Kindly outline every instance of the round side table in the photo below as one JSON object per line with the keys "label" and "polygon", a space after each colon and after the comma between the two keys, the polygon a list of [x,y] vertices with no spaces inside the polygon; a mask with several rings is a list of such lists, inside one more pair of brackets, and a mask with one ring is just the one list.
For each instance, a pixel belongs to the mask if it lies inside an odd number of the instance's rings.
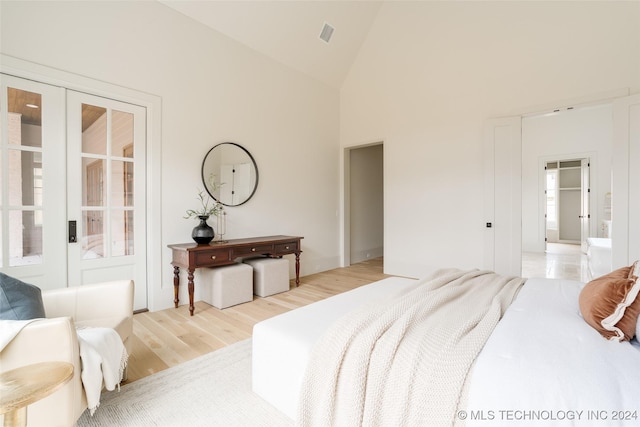
{"label": "round side table", "polygon": [[60,388],[73,377],[73,365],[66,362],[43,362],[20,367],[0,374],[0,414],[4,414],[4,427],[13,426],[26,426],[26,414],[27,406],[51,394]]}

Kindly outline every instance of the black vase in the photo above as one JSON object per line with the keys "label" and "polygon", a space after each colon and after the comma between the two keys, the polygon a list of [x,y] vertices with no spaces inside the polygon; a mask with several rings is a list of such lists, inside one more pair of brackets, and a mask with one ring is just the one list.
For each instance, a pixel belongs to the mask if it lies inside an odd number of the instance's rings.
{"label": "black vase", "polygon": [[207,220],[210,216],[198,216],[200,223],[193,229],[192,233],[192,237],[195,242],[199,244],[209,244],[214,237],[214,231],[212,227],[207,224]]}

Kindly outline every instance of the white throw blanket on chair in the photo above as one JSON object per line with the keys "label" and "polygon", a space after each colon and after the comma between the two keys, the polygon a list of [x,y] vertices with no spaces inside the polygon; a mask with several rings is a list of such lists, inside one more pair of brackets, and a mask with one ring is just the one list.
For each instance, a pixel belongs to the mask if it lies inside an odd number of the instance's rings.
{"label": "white throw blanket on chair", "polygon": [[37,319],[21,320],[0,320],[0,352],[18,335],[20,331],[30,323],[41,319],[35,318]]}
{"label": "white throw blanket on chair", "polygon": [[92,416],[100,403],[100,397],[103,385],[108,390],[114,390],[121,382],[128,358],[128,354],[119,335],[114,329],[98,327],[78,327],[77,332],[82,363],[82,372],[81,377],[87,399],[88,408]]}
{"label": "white throw blanket on chair", "polygon": [[302,387],[297,423],[306,426],[439,426],[455,424],[457,407],[462,397],[465,381],[472,364],[496,325],[524,282],[521,278],[504,277],[488,271],[464,271],[449,269],[439,271],[424,280],[416,287],[401,293],[394,299],[369,304],[348,314],[333,324],[314,347]]}

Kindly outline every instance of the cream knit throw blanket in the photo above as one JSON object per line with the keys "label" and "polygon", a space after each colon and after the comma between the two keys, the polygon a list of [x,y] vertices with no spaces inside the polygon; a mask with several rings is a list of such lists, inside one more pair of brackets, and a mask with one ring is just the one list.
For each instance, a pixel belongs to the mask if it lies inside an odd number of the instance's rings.
{"label": "cream knit throw blanket", "polygon": [[100,404],[101,391],[103,387],[110,391],[119,388],[128,360],[128,353],[119,335],[114,329],[101,327],[76,327],[78,338],[82,368],[81,377],[89,411],[92,416]]}
{"label": "cream knit throw blanket", "polygon": [[303,426],[437,426],[453,425],[456,421],[456,412],[462,397],[466,377],[477,355],[523,283],[525,279],[500,276],[490,271],[464,271],[448,269],[439,271],[424,280],[417,286],[386,301],[375,302],[348,314],[334,323],[314,347],[302,386],[297,423]]}

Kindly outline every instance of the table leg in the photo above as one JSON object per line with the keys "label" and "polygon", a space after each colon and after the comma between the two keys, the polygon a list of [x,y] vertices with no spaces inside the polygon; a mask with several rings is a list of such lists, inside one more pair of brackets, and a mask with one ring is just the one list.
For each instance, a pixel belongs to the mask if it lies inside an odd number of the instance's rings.
{"label": "table leg", "polygon": [[194,312],[194,280],[193,282],[194,274],[194,269],[190,268],[188,270],[188,283],[189,303],[189,307],[190,315],[193,316]]}
{"label": "table leg", "polygon": [[8,427],[22,427],[26,426],[27,410],[27,406],[21,408],[15,409],[4,414],[4,421],[3,426]]}
{"label": "table leg", "polygon": [[300,253],[302,252],[296,252],[295,255],[295,263],[296,283],[296,287],[299,286],[300,278]]}
{"label": "table leg", "polygon": [[179,304],[179,299],[178,294],[179,296],[179,280],[180,282],[179,273],[179,268],[178,266],[174,266],[174,277],[173,281],[174,285],[174,304],[175,308],[177,308]]}

